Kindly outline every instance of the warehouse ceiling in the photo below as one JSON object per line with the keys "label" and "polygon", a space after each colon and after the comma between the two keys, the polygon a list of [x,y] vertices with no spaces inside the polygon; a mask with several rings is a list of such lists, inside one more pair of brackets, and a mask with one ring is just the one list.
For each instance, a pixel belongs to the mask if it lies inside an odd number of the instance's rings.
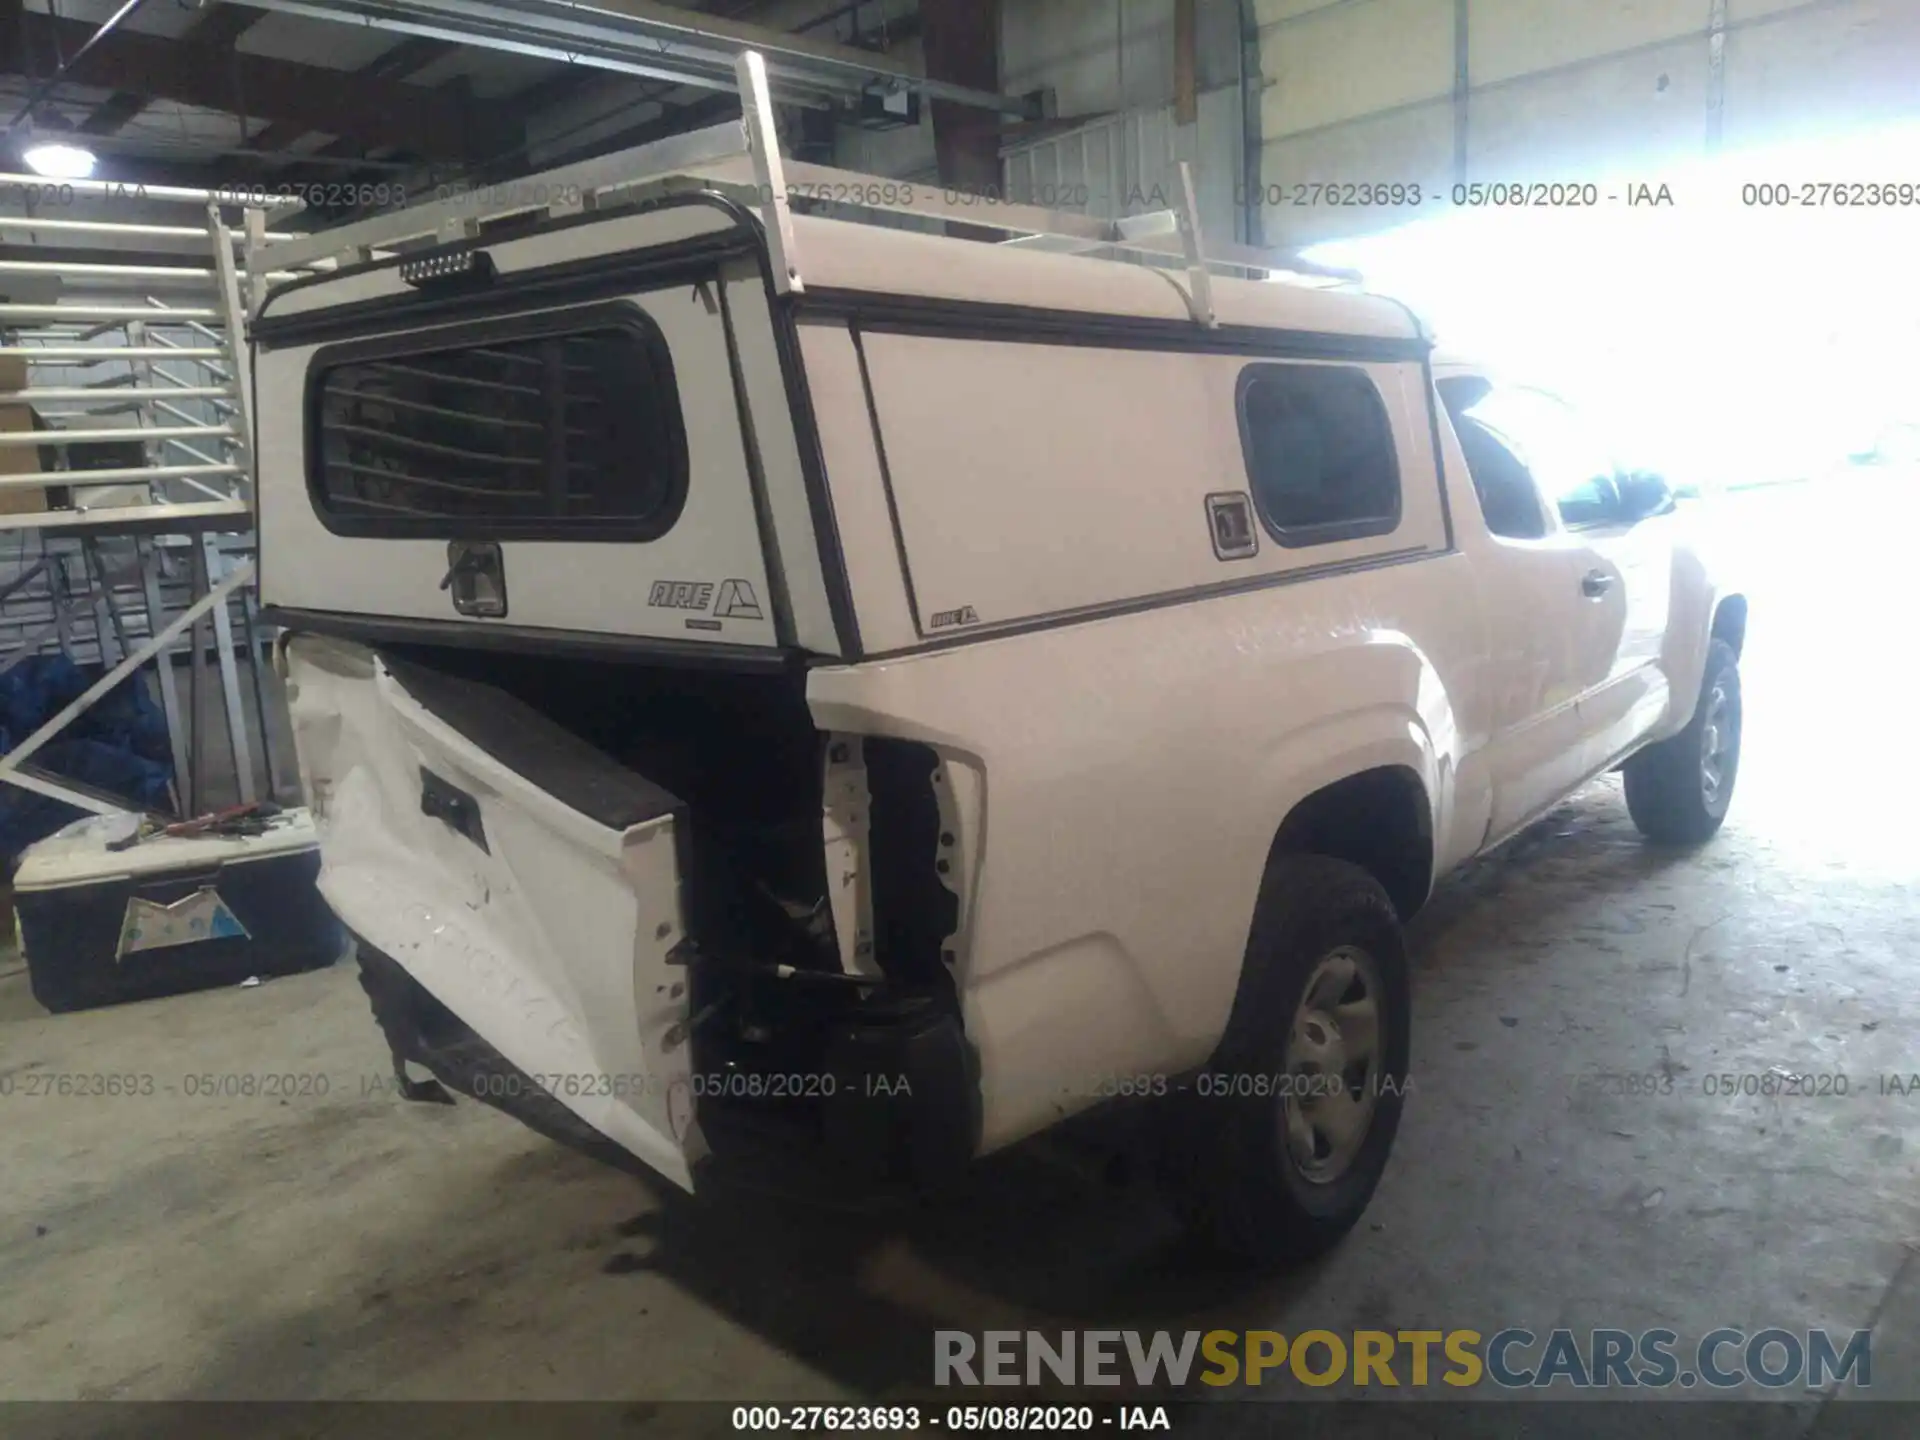
{"label": "warehouse ceiling", "polygon": [[108,177],[197,186],[407,183],[409,195],[444,179],[502,179],[706,124],[738,110],[727,66],[743,45],[765,51],[792,154],[824,160],[831,152],[884,174],[924,162],[924,147],[847,141],[846,120],[877,130],[901,123],[887,105],[906,92],[929,102],[942,182],[1000,184],[1000,146],[1068,123],[1035,120],[1042,87],[1076,123],[1121,114],[1140,124],[1101,136],[1119,193],[1152,183],[1176,156],[1193,158],[1210,232],[1286,246],[1392,229],[1416,217],[1399,201],[1351,203],[1346,192],[1421,194],[1420,215],[1443,211],[1456,182],[1585,180],[1607,166],[1656,183],[1689,158],[1920,116],[1920,2],[1893,0],[1402,0],[1028,0],[1001,5],[986,0],[384,0],[0,0],[0,101],[10,122],[11,170],[28,135],[78,134]]}
{"label": "warehouse ceiling", "polygon": [[873,124],[894,123],[879,98],[906,90],[992,112],[998,107],[992,93],[925,78],[920,66],[921,7],[912,0],[712,1],[678,8],[639,0],[603,0],[593,9],[541,0],[485,5],[418,0],[258,0],[245,4],[155,0],[0,0],[0,102],[13,119],[11,169],[28,141],[72,135],[100,157],[100,176],[165,184],[337,185],[405,174],[430,181],[517,174],[711,122],[739,109],[729,72],[732,56],[747,45],[766,51],[780,99]]}

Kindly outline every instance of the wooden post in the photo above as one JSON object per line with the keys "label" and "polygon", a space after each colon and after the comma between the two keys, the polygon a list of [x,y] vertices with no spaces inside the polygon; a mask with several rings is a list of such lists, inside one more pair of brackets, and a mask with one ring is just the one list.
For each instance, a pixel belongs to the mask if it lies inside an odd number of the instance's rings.
{"label": "wooden post", "polygon": [[1197,35],[1196,0],[1174,0],[1174,117],[1177,125],[1192,126],[1198,121],[1197,92]]}

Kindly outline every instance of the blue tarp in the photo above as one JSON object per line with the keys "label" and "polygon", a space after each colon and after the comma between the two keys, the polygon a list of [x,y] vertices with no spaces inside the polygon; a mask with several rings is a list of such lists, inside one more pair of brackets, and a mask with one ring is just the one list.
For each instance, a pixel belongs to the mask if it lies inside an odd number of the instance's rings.
{"label": "blue tarp", "polygon": [[[124,799],[130,809],[166,811],[170,806],[171,755],[164,715],[152,699],[141,674],[131,676],[82,713],[31,758],[29,764]],[[0,754],[9,751],[100,678],[100,667],[80,667],[63,655],[29,657],[0,678]],[[0,853],[9,865],[21,850],[84,813],[65,803],[0,784]]]}

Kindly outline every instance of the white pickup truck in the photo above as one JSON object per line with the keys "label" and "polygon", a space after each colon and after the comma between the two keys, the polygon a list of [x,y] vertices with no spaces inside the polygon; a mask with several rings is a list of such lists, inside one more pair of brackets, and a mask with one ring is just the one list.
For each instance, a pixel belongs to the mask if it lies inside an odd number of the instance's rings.
{"label": "white pickup truck", "polygon": [[1559,402],[1436,359],[1418,322],[1393,301],[1311,283],[1223,278],[740,203],[742,171],[721,166],[598,204],[382,254],[274,288],[253,323],[262,594],[279,625],[303,775],[322,838],[322,892],[359,940],[364,979],[397,1063],[691,1191],[711,1177],[924,1188],[1109,1096],[1145,1096],[1167,1116],[1177,1194],[1223,1245],[1267,1263],[1323,1250],[1360,1216],[1387,1162],[1409,1060],[1409,984],[1400,928],[1443,874],[1508,837],[1594,776],[1623,765],[1632,818],[1658,841],[1703,842],[1724,817],[1738,761],[1744,598],[1715,584],[1657,478],[1616,472]]}

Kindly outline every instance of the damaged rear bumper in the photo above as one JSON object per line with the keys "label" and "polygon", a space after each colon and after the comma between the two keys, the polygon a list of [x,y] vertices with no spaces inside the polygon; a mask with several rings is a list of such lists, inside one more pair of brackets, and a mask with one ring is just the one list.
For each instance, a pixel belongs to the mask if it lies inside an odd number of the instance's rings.
{"label": "damaged rear bumper", "polygon": [[[827,1037],[818,1067],[803,1071],[747,1062],[735,1054],[701,1055],[697,1036],[692,1101],[707,1149],[693,1164],[693,1187],[755,1190],[834,1204],[861,1204],[939,1189],[956,1178],[973,1156],[980,1119],[978,1074],[956,1018],[943,1007],[922,998],[868,999],[821,1013]],[[450,1092],[493,1106],[546,1137],[628,1173],[648,1175],[652,1168],[594,1128],[553,1094],[546,1082],[517,1067],[387,955],[359,941],[360,977],[395,1064],[396,1089],[410,1100],[450,1102]],[[423,1067],[439,1086],[409,1078],[407,1064]]]}

